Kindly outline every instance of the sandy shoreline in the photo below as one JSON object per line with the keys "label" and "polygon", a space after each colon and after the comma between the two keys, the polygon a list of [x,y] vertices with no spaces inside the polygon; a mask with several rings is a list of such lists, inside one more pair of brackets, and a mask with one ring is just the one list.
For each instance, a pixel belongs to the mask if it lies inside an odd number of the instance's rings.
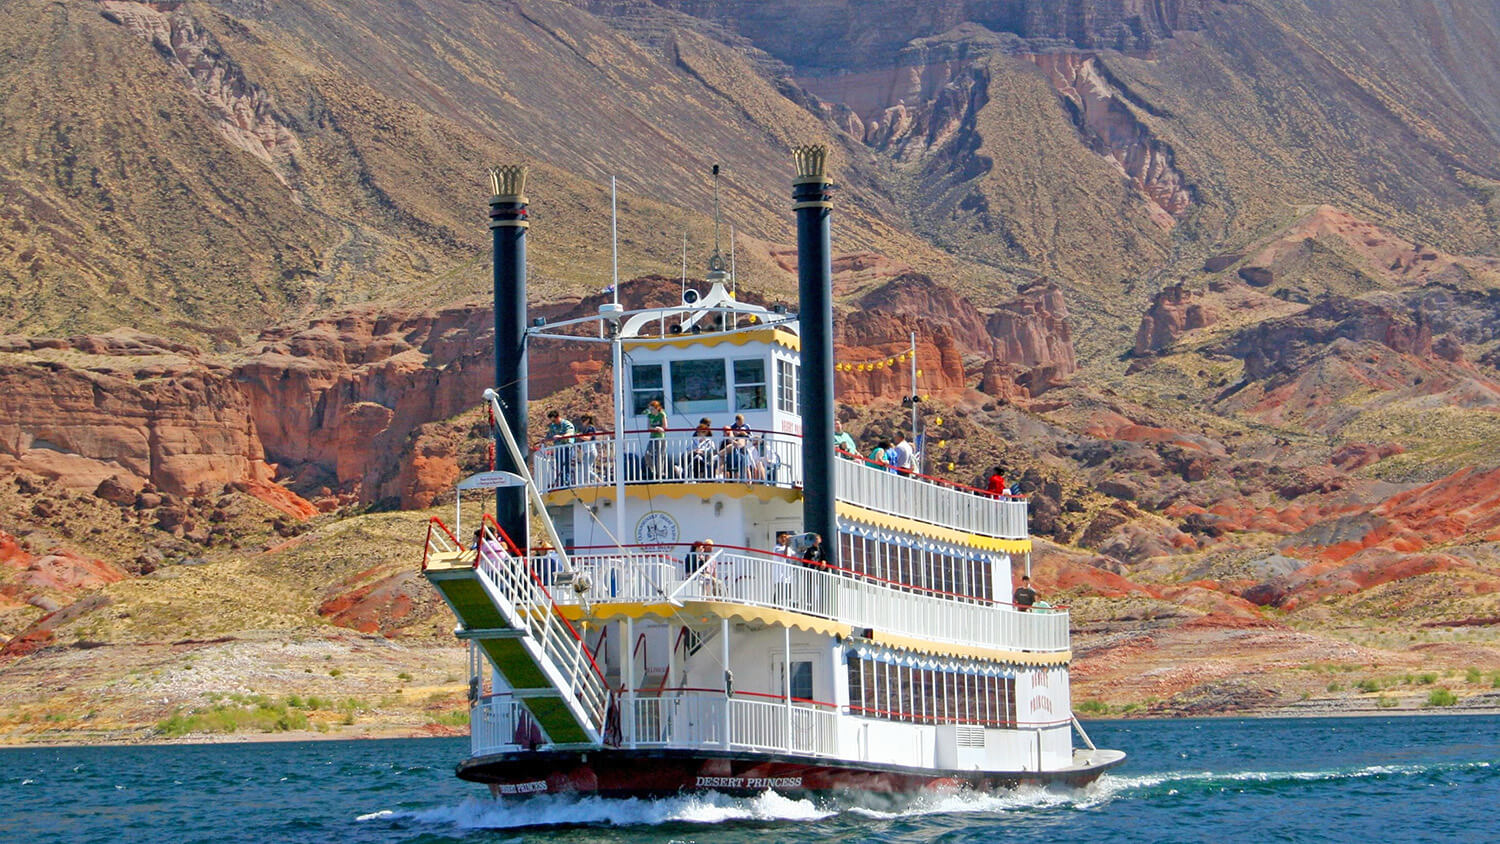
{"label": "sandy shoreline", "polygon": [[[307,730],[271,732],[245,732],[214,734],[198,734],[170,739],[150,736],[91,739],[70,735],[39,734],[35,739],[20,742],[0,740],[0,750],[40,747],[165,746],[207,746],[224,744],[359,741],[391,739],[452,738],[468,736],[467,730],[429,725],[425,727],[403,727],[373,728],[343,732]],[[1279,719],[1407,717],[1426,716],[1462,717],[1500,716],[1500,702],[1466,706],[1459,704],[1449,707],[1385,708],[1341,706],[1331,700],[1273,709],[1184,715],[1143,715],[1088,717],[1078,716],[1085,726],[1093,722],[1248,719]],[[1500,693],[1495,693],[1492,697],[1500,701]]]}

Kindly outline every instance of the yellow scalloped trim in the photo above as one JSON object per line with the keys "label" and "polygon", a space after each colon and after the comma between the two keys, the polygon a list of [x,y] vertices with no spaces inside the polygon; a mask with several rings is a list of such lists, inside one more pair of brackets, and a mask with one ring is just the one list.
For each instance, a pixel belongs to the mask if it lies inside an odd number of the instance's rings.
{"label": "yellow scalloped trim", "polygon": [[1035,666],[1068,664],[1071,660],[1071,651],[1040,653],[1036,652],[1004,650],[936,642],[900,635],[885,633],[876,630],[871,641],[882,646],[936,656],[946,656]]}
{"label": "yellow scalloped trim", "polygon": [[572,622],[586,618],[602,621],[625,617],[636,619],[652,616],[668,619],[688,619],[706,623],[711,619],[728,619],[751,623],[760,623],[768,627],[789,627],[823,635],[849,636],[853,629],[851,625],[793,612],[749,605],[717,601],[687,601],[680,607],[667,602],[645,602],[593,604],[591,613],[585,616],[581,607],[574,605],[557,606],[558,611]]}
{"label": "yellow scalloped trim", "polygon": [[627,339],[621,342],[628,347],[655,349],[667,347],[679,347],[698,346],[709,347],[725,344],[741,346],[751,342],[767,342],[776,344],[795,351],[800,351],[800,338],[796,334],[781,328],[771,328],[758,330],[721,334],[694,335],[686,334],[664,339]]}

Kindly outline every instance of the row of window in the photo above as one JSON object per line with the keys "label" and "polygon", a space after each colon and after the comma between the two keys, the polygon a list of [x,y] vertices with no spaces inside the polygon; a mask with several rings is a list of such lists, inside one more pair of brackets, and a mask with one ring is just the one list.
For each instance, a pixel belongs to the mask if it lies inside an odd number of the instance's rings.
{"label": "row of window", "polygon": [[989,557],[958,549],[914,547],[849,533],[840,533],[840,566],[860,574],[920,589],[932,590],[986,600],[994,600],[993,567]]}
{"label": "row of window", "polygon": [[[734,412],[765,410],[768,405],[768,385],[764,358],[752,358],[728,360],[721,358],[703,358],[672,361],[666,365],[655,363],[636,364],[631,367],[632,412],[637,415],[644,414],[651,401],[660,401],[668,413],[690,415],[729,412],[731,394]],[[775,391],[778,411],[797,414],[797,381],[800,365],[790,360],[777,358]]]}
{"label": "row of window", "polygon": [[925,723],[961,723],[991,726],[1014,726],[1017,719],[1015,680],[1009,677],[959,673],[902,665],[862,658],[852,652],[848,658],[849,701],[851,711],[864,716],[904,722]]}

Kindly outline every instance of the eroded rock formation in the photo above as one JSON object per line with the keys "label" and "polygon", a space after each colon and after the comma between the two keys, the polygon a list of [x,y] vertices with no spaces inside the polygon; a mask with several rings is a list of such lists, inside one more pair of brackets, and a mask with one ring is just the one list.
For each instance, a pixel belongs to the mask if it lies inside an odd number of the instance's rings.
{"label": "eroded rock formation", "polygon": [[165,492],[184,496],[217,491],[228,483],[270,480],[274,475],[252,417],[251,405],[231,369],[189,347],[127,329],[101,336],[70,338],[1,338],[0,372],[0,471],[28,470],[60,481],[74,489],[92,492],[110,478],[137,491],[148,483]]}
{"label": "eroded rock formation", "polygon": [[1217,316],[1211,307],[1204,303],[1201,291],[1189,291],[1180,284],[1166,287],[1155,298],[1143,317],[1137,333],[1133,353],[1137,356],[1143,356],[1172,345],[1184,332],[1209,326],[1216,321]]}

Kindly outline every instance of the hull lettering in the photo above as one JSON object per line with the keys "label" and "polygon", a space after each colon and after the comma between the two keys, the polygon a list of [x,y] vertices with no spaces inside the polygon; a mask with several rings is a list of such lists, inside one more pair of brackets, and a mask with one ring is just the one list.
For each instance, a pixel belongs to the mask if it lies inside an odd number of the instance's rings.
{"label": "hull lettering", "polygon": [[755,789],[800,788],[802,784],[802,777],[736,777],[714,776],[697,776],[696,781],[696,787],[703,788],[748,788]]}

